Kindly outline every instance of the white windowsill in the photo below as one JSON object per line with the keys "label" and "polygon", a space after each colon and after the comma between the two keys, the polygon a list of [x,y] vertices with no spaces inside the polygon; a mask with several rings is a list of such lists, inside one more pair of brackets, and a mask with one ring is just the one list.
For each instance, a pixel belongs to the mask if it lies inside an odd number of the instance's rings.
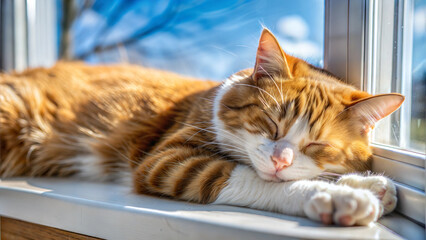
{"label": "white windowsill", "polygon": [[49,226],[96,237],[111,239],[255,239],[311,238],[332,239],[400,239],[400,237],[380,224],[375,224],[368,227],[348,227],[326,226],[302,218],[238,207],[215,205],[201,205],[132,194],[128,188],[120,185],[105,183],[82,182],[69,179],[16,179],[0,180],[0,215]]}

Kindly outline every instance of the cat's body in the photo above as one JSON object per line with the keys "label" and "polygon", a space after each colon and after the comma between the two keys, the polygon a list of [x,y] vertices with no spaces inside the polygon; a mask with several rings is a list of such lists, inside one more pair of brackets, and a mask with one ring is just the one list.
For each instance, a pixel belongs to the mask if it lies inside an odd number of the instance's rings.
{"label": "cat's body", "polygon": [[[171,134],[179,127],[177,122],[185,122],[190,110],[202,111],[208,105],[207,100],[194,100],[219,83],[185,78],[174,74],[133,66],[87,66],[82,63],[58,63],[55,67],[48,69],[36,69],[13,75],[3,75],[1,79],[2,89],[2,142],[7,144],[9,148],[3,149],[1,175],[5,177],[25,175],[34,176],[69,176],[77,173],[93,179],[120,180],[118,176],[110,176],[109,171],[122,171],[116,167],[125,167],[129,170],[141,162],[128,165],[128,158],[138,162],[159,143],[161,138],[165,139],[167,134]],[[93,167],[98,169],[94,176],[84,173],[86,166],[81,169],[71,168],[67,165],[61,167],[61,159],[82,158],[97,158],[98,163],[94,163]],[[120,161],[117,165],[101,162],[109,158],[114,162]]]}
{"label": "cat's body", "polygon": [[[385,213],[392,211],[396,204],[395,189],[391,181],[383,177],[344,176],[337,184],[308,180],[328,171],[343,173],[368,170],[371,158],[367,132],[374,122],[396,109],[404,100],[396,95],[371,96],[342,83],[328,74],[282,52],[271,34],[266,29],[262,35],[255,68],[235,74],[222,84],[186,78],[173,74],[132,66],[88,66],[78,63],[60,63],[50,69],[34,69],[21,73],[0,75],[0,140],[1,148],[0,177],[29,176],[72,176],[87,179],[132,182],[135,192],[149,194],[202,203],[220,203],[244,206],[304,216],[327,223],[335,222],[343,225],[368,224]],[[361,118],[361,111],[370,117]]]}

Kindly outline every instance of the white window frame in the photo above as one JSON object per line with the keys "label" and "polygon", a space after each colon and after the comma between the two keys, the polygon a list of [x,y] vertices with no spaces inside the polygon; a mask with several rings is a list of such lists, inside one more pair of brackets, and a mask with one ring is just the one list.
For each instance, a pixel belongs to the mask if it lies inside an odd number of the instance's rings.
{"label": "white window frame", "polygon": [[0,42],[0,48],[2,53],[0,64],[0,70],[5,71],[17,70],[21,71],[29,67],[52,66],[57,60],[57,18],[56,13],[57,5],[56,1],[48,0],[3,0],[1,4],[1,22],[0,34],[2,38]]}
{"label": "white window frame", "polygon": [[[372,81],[376,81],[374,73],[377,69],[377,57],[383,57],[376,53],[378,43],[387,44],[378,39],[378,32],[376,28],[384,17],[395,17],[393,12],[383,12],[383,8],[397,9],[398,25],[402,20],[408,27],[411,19],[414,6],[412,0],[379,1],[371,0],[325,0],[325,26],[324,67],[346,82],[362,90],[371,91]],[[382,173],[394,179],[397,183],[399,203],[396,211],[410,221],[415,222],[421,226],[425,224],[426,201],[425,192],[425,155],[396,148],[373,144],[373,171]],[[408,49],[411,35],[409,27],[397,34],[397,41],[403,42],[397,50],[402,57],[398,61],[404,60],[404,65],[396,64],[404,69],[398,69],[399,75],[397,76],[405,81],[411,81],[411,53],[412,49]],[[401,121],[407,121],[405,116],[409,116],[410,96],[411,88],[401,87],[399,91],[408,98],[401,110]],[[392,39],[386,43],[392,44]],[[410,66],[406,66],[407,60]]]}

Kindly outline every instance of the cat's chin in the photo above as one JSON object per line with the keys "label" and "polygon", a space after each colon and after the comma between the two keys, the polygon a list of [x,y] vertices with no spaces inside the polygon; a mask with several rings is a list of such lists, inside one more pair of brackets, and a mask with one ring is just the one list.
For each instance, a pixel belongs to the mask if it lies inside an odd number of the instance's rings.
{"label": "cat's chin", "polygon": [[275,182],[285,182],[301,180],[306,179],[313,179],[311,178],[292,178],[288,178],[288,177],[283,179],[283,176],[279,177],[280,174],[278,173],[266,173],[258,170],[256,171],[258,175],[261,179],[262,179],[266,181]]}
{"label": "cat's chin", "polygon": [[267,181],[277,182],[281,182],[285,181],[279,178],[274,175],[273,177],[272,175],[270,180]]}
{"label": "cat's chin", "polygon": [[257,171],[258,176],[261,178],[266,181],[277,182],[282,182],[285,181],[274,174],[270,174],[259,171]]}

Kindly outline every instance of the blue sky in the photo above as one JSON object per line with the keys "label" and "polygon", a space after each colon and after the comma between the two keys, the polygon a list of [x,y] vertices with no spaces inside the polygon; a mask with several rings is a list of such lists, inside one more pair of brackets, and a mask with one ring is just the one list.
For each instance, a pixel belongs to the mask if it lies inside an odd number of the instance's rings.
{"label": "blue sky", "polygon": [[[169,70],[192,76],[218,80],[222,80],[234,72],[254,65],[255,54],[259,35],[263,25],[271,29],[276,35],[287,52],[303,58],[318,66],[322,65],[324,22],[324,0],[286,1],[281,0],[255,1],[250,0],[206,1],[177,1],[160,0],[156,1],[97,1],[88,9],[83,12],[73,25],[74,39],[74,52],[78,57],[90,51],[96,46],[107,46],[111,44],[115,44],[127,39],[137,39],[129,44],[119,45],[111,50],[96,54],[89,54],[84,60],[91,62],[127,62]],[[138,32],[149,32],[136,38]]]}

